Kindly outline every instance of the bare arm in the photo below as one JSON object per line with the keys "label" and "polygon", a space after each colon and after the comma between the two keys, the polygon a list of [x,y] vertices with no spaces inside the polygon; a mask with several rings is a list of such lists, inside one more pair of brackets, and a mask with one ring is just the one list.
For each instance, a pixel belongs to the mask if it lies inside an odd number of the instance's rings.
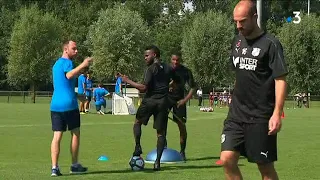
{"label": "bare arm", "polygon": [[194,90],[195,89],[191,88],[186,96],[184,97],[183,102],[185,103],[190,99],[191,99],[193,94]]}
{"label": "bare arm", "polygon": [[147,86],[143,84],[137,83],[129,79],[126,79],[126,81],[124,81],[131,85],[137,89],[141,92],[145,92],[147,90]]}
{"label": "bare arm", "polygon": [[86,67],[82,62],[81,64],[72,70],[67,73],[66,75],[67,79],[71,79],[75,77],[78,77],[80,74],[81,70],[85,68]]}
{"label": "bare arm", "polygon": [[66,75],[67,79],[71,79],[75,77],[78,77],[80,74],[81,70],[89,66],[89,64],[92,60],[92,58],[86,58],[82,63],[75,68],[68,72],[67,73]]}
{"label": "bare arm", "polygon": [[275,102],[275,106],[274,110],[273,115],[277,115],[281,116],[283,110],[285,98],[286,96],[286,86],[287,88],[286,77],[284,76],[280,77],[275,79],[275,94],[276,98]]}
{"label": "bare arm", "polygon": [[195,84],[192,72],[189,70],[188,71],[188,83],[190,87],[190,89],[187,95],[184,97],[183,102],[185,103],[190,99],[191,99],[195,88]]}

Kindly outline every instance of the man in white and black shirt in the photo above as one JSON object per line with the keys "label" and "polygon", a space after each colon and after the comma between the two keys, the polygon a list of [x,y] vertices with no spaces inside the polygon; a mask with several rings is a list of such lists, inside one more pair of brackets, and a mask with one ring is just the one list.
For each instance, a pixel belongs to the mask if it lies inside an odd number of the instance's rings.
{"label": "man in white and black shirt", "polygon": [[256,163],[263,179],[268,179],[277,180],[278,176],[273,162],[277,160],[277,134],[280,130],[281,126],[281,118],[286,92],[286,80],[285,78],[288,73],[287,67],[284,59],[282,45],[276,38],[260,29],[257,24],[257,16],[255,3],[251,1],[240,1],[236,6],[234,10],[234,20],[240,33],[235,37],[232,43],[230,62],[236,74],[236,82],[228,115],[225,121],[221,139],[221,160],[224,167],[226,179],[243,179],[237,164],[240,155],[246,156],[249,162]]}
{"label": "man in white and black shirt", "polygon": [[198,97],[199,102],[198,105],[198,106],[202,106],[202,91],[201,86],[197,91],[196,93]]}

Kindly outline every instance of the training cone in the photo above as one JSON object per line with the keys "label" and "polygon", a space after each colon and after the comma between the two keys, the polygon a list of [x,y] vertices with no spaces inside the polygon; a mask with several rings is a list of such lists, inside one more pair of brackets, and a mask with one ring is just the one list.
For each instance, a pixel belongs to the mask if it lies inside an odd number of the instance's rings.
{"label": "training cone", "polygon": [[222,160],[218,159],[220,160],[218,160],[214,163],[219,166],[222,166],[223,164]]}
{"label": "training cone", "polygon": [[[167,164],[184,163],[186,163],[185,162],[179,152],[173,149],[167,148],[165,148],[162,155],[161,160],[160,158],[160,163]],[[154,163],[157,157],[157,151],[155,148],[154,150],[148,153],[145,160],[146,163]]]}
{"label": "training cone", "polygon": [[108,161],[110,159],[106,156],[103,155],[99,157],[98,160],[101,161]]}
{"label": "training cone", "polygon": [[284,111],[283,110],[281,117],[283,120],[285,117]]}

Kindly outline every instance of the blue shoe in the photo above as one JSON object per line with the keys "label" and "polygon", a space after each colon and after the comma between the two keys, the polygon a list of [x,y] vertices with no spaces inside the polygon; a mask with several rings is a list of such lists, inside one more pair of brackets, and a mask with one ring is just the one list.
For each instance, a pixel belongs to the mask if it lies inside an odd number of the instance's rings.
{"label": "blue shoe", "polygon": [[70,174],[81,174],[87,172],[88,168],[86,167],[84,167],[80,164],[76,165],[78,166],[71,166],[70,169]]}
{"label": "blue shoe", "polygon": [[63,174],[61,174],[59,169],[57,168],[53,169],[52,170],[51,177],[63,176],[61,175]]}

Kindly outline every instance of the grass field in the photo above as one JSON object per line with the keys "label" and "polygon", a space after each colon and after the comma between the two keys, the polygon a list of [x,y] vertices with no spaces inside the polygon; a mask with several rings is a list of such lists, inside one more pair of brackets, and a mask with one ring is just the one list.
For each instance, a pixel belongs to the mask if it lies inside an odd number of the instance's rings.
{"label": "grass field", "polygon": [[[59,165],[64,176],[58,177],[58,179],[119,179],[123,180],[130,179],[165,179],[172,180],[189,179],[206,180],[211,179],[220,180],[224,179],[222,168],[213,164],[219,158],[220,142],[220,135],[223,121],[226,115],[227,108],[218,109],[213,113],[200,113],[197,107],[189,107],[188,133],[187,158],[190,160],[183,164],[162,165],[163,172],[152,172],[152,164],[146,164],[146,169],[142,172],[132,172],[129,168],[128,162],[134,147],[134,143],[132,135],[132,125],[134,116],[115,116],[109,115],[101,116],[94,114],[82,115],[82,134],[80,156],[81,163],[89,167],[89,171],[86,175],[68,176],[70,163],[69,146],[70,134],[66,133],[62,142],[60,161]],[[49,105],[44,103],[40,104],[0,103],[0,176],[0,180],[38,180],[51,179],[50,145],[52,136],[50,118]],[[283,127],[278,139],[278,154],[279,160],[276,164],[280,179],[291,180],[311,180],[319,179],[319,169],[320,156],[318,156],[320,144],[320,136],[319,129],[320,125],[319,108],[303,109],[286,109],[286,117],[283,122]],[[143,127],[142,144],[144,152],[143,157],[156,146],[155,133],[150,123],[148,127]],[[261,179],[255,164],[251,164],[242,158],[239,163],[245,180],[246,179],[252,180]],[[168,132],[168,147],[179,150],[179,134],[176,125],[170,121]],[[106,162],[101,162],[97,160],[100,155],[107,155],[110,159]]]}

